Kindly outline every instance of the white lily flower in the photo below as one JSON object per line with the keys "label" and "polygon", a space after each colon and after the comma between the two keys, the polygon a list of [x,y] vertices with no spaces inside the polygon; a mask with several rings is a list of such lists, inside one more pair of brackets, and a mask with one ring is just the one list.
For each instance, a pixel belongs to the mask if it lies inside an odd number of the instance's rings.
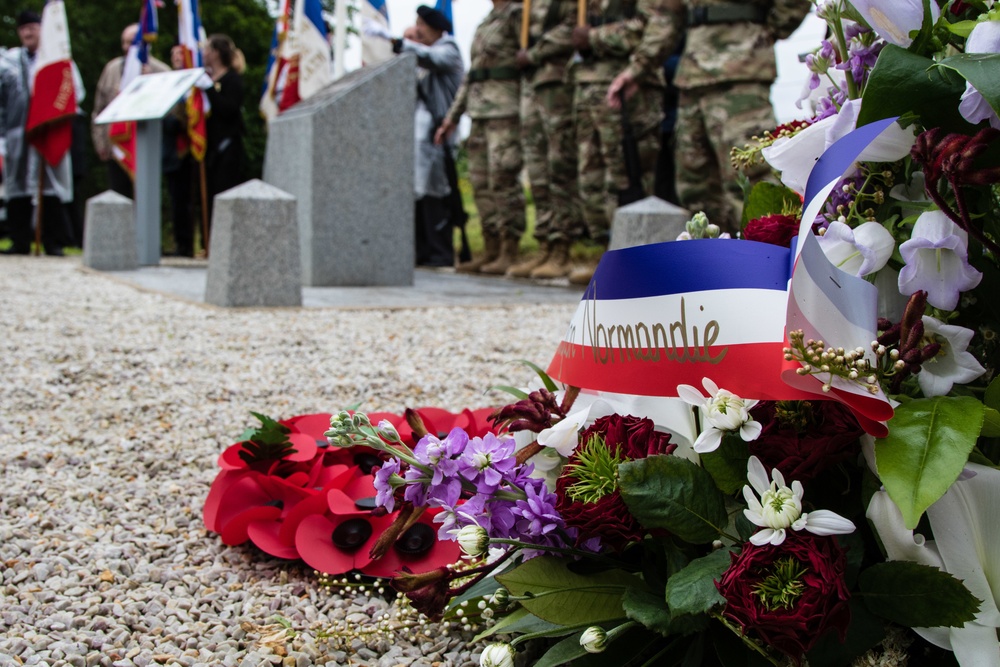
{"label": "white lily flower", "polygon": [[[923,0],[849,0],[876,33],[886,41],[906,49],[912,42],[909,32],[921,29],[924,16]],[[931,21],[936,22],[940,16],[940,10],[936,2],[930,2]]]}
{"label": "white lily flower", "polygon": [[[799,194],[804,194],[808,177],[818,159],[831,145],[856,128],[861,99],[845,101],[837,115],[830,116],[808,126],[791,137],[781,137],[770,146],[762,150],[762,156],[775,169],[781,173],[781,182]],[[915,140],[914,128],[904,129],[896,122],[865,148],[857,161],[894,162],[908,155]]]}
{"label": "white lily flower", "polygon": [[850,274],[863,277],[880,270],[886,265],[892,254],[895,244],[894,238],[880,223],[872,221],[866,222],[854,229],[842,222],[834,221],[829,226],[824,235],[818,238],[818,242],[828,259],[838,268]]}
{"label": "white lily flower", "polygon": [[884,490],[874,494],[867,512],[891,560],[907,560],[939,568],[957,577],[982,604],[974,620],[959,628],[914,628],[924,639],[946,650],[953,650],[961,667],[1000,667],[1000,644],[996,638],[1000,624],[1000,557],[1000,524],[996,520],[996,508],[1000,506],[1000,470],[970,463],[965,468],[972,476],[964,475],[935,503],[926,511],[935,540],[926,540],[923,535],[905,529],[902,513]]}
{"label": "white lily flower", "polygon": [[754,440],[759,436],[762,428],[749,414],[749,410],[757,404],[757,400],[744,399],[718,387],[712,380],[706,377],[703,381],[703,385],[708,395],[707,399],[699,390],[689,385],[679,385],[677,389],[678,395],[684,402],[701,409],[707,427],[702,430],[694,444],[694,450],[699,454],[711,452],[719,447],[724,433],[738,431],[742,439],[747,442]]}
{"label": "white lily flower", "polygon": [[939,209],[922,213],[917,219],[911,232],[910,239],[900,245],[900,252],[905,264],[899,275],[899,291],[906,296],[921,290],[927,291],[929,304],[939,309],[952,310],[958,305],[960,293],[977,287],[983,275],[969,264],[967,247],[968,235],[953,222]]}
{"label": "white lily flower", "polygon": [[[968,82],[966,82],[966,89],[962,96],[959,107],[959,111],[966,120],[973,124],[977,124],[984,120],[988,120],[991,126],[996,129],[1000,129],[1000,117],[997,113],[983,97],[981,93]],[[1000,53],[1000,21],[986,21],[976,24],[966,41],[965,53]]]}
{"label": "white lily flower", "polygon": [[782,473],[775,467],[769,481],[766,469],[756,456],[751,456],[748,462],[748,480],[751,484],[743,486],[743,494],[748,506],[743,515],[755,525],[764,528],[750,537],[750,542],[758,547],[767,544],[778,546],[785,540],[787,528],[797,531],[805,530],[820,536],[851,533],[856,529],[852,522],[831,511],[819,510],[807,513],[802,512],[803,485],[798,481],[793,481],[791,487],[786,486]]}
{"label": "white lily flower", "polygon": [[942,344],[938,355],[922,364],[920,371],[916,376],[922,391],[926,397],[942,396],[950,392],[954,383],[964,384],[976,379],[986,371],[967,349],[974,334],[972,330],[962,327],[945,324],[930,316],[923,316],[922,320],[924,325],[925,337]]}
{"label": "white lily flower", "polygon": [[590,412],[589,407],[570,414],[551,427],[544,429],[538,434],[537,441],[540,445],[553,448],[563,457],[571,457],[578,443],[580,431],[586,423]]}

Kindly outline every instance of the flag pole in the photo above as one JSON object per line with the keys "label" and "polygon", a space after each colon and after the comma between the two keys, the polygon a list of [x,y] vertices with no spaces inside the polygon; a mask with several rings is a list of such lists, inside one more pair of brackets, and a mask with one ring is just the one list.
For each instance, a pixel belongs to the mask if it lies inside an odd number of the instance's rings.
{"label": "flag pole", "polygon": [[203,158],[199,163],[201,202],[202,228],[202,237],[206,258],[209,256],[210,248],[208,211],[207,202],[207,182],[205,162]]}
{"label": "flag pole", "polygon": [[39,155],[39,177],[37,205],[35,211],[36,215],[35,234],[35,242],[34,255],[38,257],[41,253],[41,246],[43,218],[43,202],[45,169],[45,161]]}
{"label": "flag pole", "polygon": [[577,11],[577,26],[582,27],[587,25],[587,0],[578,0]]}
{"label": "flag pole", "polygon": [[523,0],[522,15],[520,38],[520,48],[524,50],[528,49],[529,43],[530,14],[531,8],[531,0]]}
{"label": "flag pole", "polygon": [[344,56],[346,48],[347,16],[347,0],[336,0],[335,10],[334,43],[334,73],[333,77],[335,80],[344,76],[345,72]]}

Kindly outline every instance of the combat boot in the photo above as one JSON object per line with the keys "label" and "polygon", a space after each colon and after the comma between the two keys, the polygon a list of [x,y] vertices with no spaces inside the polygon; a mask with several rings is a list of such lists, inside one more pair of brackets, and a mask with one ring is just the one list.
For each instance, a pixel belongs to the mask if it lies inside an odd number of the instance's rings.
{"label": "combat boot", "polygon": [[533,270],[542,265],[550,258],[552,245],[546,242],[544,251],[541,255],[521,261],[515,264],[508,269],[505,275],[508,277],[521,278],[526,278],[530,277]]}
{"label": "combat boot", "polygon": [[535,268],[530,274],[531,279],[549,279],[562,278],[567,276],[571,273],[572,267],[570,260],[570,245],[568,241],[564,240],[554,241],[550,246],[550,252],[547,261]]}
{"label": "combat boot", "polygon": [[518,254],[519,238],[517,237],[507,236],[502,239],[499,257],[494,261],[480,267],[480,273],[492,275],[504,275],[508,269],[516,263]]}
{"label": "combat boot", "polygon": [[596,266],[589,265],[574,268],[569,274],[568,279],[571,285],[583,285],[585,286],[589,284],[596,270]]}
{"label": "combat boot", "polygon": [[499,237],[491,234],[484,234],[484,251],[482,255],[466,262],[457,264],[455,268],[457,272],[468,273],[475,273],[479,272],[483,265],[494,261],[499,257],[500,251],[500,241]]}

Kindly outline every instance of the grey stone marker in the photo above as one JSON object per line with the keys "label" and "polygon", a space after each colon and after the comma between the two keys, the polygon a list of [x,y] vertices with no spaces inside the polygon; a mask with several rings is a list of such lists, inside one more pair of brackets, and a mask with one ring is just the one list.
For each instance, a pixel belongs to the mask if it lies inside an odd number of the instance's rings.
{"label": "grey stone marker", "polygon": [[293,196],[259,180],[255,179],[217,195],[215,199],[210,246],[211,250],[206,279],[205,301],[214,305],[228,307],[257,306],[301,306],[302,299],[298,228],[296,220],[296,201]]}
{"label": "grey stone marker", "polygon": [[685,230],[685,226],[691,215],[684,209],[654,196],[650,196],[632,204],[617,209],[612,225],[609,249],[616,249],[675,240],[679,234]]}
{"label": "grey stone marker", "polygon": [[89,268],[105,271],[120,271],[133,270],[138,267],[138,253],[136,235],[135,213],[132,200],[110,189],[86,200],[83,264]]}
{"label": "grey stone marker", "polygon": [[307,286],[412,286],[415,260],[414,219],[414,125],[416,72],[415,57],[405,54],[381,64],[353,71],[307,100],[292,107],[269,123],[263,180],[297,197],[303,284]]}

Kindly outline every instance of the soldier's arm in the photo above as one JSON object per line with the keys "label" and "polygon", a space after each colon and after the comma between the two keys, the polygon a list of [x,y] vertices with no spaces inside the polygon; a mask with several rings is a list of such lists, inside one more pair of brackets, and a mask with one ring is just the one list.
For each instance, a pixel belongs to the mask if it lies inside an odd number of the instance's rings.
{"label": "soldier's arm", "polygon": [[784,39],[797,29],[811,9],[811,3],[806,0],[774,0],[767,18],[767,25],[775,39]]}
{"label": "soldier's arm", "polygon": [[629,64],[625,71],[631,79],[637,80],[644,74],[649,74],[661,68],[663,63],[677,47],[683,34],[685,22],[684,6],[682,0],[640,0],[638,10],[648,18],[639,43],[629,56]]}
{"label": "soldier's arm", "polygon": [[640,45],[647,18],[638,13],[634,17],[620,21],[590,28],[588,34],[589,45],[592,52],[599,57],[626,57]]}
{"label": "soldier's arm", "polygon": [[403,40],[401,52],[415,53],[418,65],[432,71],[458,70],[462,68],[461,54],[454,42],[438,45],[429,46],[409,40]]}
{"label": "soldier's arm", "polygon": [[[575,51],[572,41],[572,34],[576,21],[577,4],[575,0],[550,0],[557,4],[549,11],[558,15],[558,21],[553,21],[554,25],[542,25],[541,34],[536,43],[526,50],[530,64],[537,66],[549,59],[567,57]],[[545,19],[549,18],[547,11]]]}
{"label": "soldier's arm", "polygon": [[444,119],[453,124],[457,125],[462,115],[465,111],[467,106],[469,86],[469,77],[466,75],[456,94],[455,98]]}

